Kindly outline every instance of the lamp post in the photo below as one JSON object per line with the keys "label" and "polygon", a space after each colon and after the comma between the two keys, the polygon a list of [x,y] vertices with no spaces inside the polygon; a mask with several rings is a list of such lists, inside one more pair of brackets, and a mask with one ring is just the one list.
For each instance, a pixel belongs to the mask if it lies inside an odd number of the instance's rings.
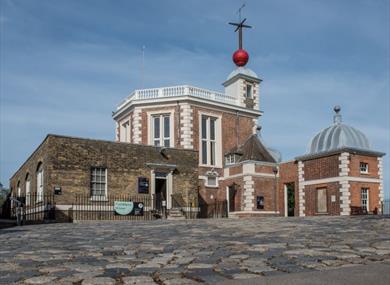
{"label": "lamp post", "polygon": [[277,211],[277,185],[276,181],[277,179],[278,169],[275,165],[272,170],[273,170],[274,176],[274,196],[275,214]]}

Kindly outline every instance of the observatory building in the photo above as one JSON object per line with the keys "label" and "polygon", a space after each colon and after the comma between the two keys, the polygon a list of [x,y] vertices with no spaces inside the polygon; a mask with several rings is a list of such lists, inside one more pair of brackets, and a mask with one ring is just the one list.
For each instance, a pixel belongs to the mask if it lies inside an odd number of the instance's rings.
{"label": "observatory building", "polygon": [[341,116],[341,107],[335,106],[333,123],[312,138],[308,152],[290,161],[282,162],[280,153],[265,144],[260,134],[259,118],[264,114],[260,111],[262,81],[256,73],[246,66],[250,55],[242,48],[242,29],[249,28],[244,21],[233,23],[239,35],[239,45],[233,56],[235,67],[223,83],[224,91],[218,92],[188,85],[175,86],[135,90],[116,107],[112,115],[116,125],[115,140],[111,142],[49,135],[11,179],[10,185],[15,196],[45,193],[60,189],[61,194],[56,203],[65,209],[73,203],[73,194],[89,195],[92,200],[96,198],[103,199],[111,194],[131,194],[151,197],[166,206],[168,213],[180,207],[183,211],[226,200],[228,216],[233,217],[260,216],[297,216],[362,214],[380,212],[383,199],[383,153],[372,150],[367,137],[360,131],[344,123]]}

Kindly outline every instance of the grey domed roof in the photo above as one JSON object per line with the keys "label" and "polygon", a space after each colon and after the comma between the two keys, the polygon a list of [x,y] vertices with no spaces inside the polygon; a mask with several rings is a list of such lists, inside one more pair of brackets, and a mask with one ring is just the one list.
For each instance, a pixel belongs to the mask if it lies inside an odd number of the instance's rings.
{"label": "grey domed roof", "polygon": [[360,131],[352,127],[342,123],[340,112],[341,108],[337,106],[333,109],[336,113],[334,116],[334,124],[329,127],[324,129],[312,138],[310,145],[309,154],[314,154],[322,152],[326,152],[344,148],[353,148],[363,150],[370,150],[369,142],[366,136]]}
{"label": "grey domed roof", "polygon": [[237,67],[236,69],[231,72],[227,78],[227,80],[228,80],[239,74],[241,74],[252,77],[257,78],[258,78],[257,74],[252,70],[248,68],[242,67]]}

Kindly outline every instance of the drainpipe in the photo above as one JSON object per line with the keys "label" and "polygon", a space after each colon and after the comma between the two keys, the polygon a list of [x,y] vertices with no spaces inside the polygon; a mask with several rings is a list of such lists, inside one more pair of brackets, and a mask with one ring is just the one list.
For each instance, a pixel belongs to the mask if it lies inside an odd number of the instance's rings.
{"label": "drainpipe", "polygon": [[278,202],[277,204],[277,179],[278,169],[275,165],[273,168],[274,178],[274,203],[275,215],[277,211]]}

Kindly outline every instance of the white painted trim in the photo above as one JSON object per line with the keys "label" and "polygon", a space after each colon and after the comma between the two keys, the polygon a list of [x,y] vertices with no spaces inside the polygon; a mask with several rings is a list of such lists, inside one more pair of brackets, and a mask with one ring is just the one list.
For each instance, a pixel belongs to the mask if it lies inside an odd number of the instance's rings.
{"label": "white painted trim", "polygon": [[288,217],[288,195],[287,190],[288,192],[287,186],[288,185],[284,184],[284,216],[287,217]]}
{"label": "white painted trim", "polygon": [[186,100],[204,104],[227,109],[232,110],[233,113],[236,113],[237,110],[246,113],[253,115],[260,116],[264,113],[260,111],[255,109],[250,109],[236,105],[227,104],[216,101],[204,99],[187,95],[187,96],[168,97],[148,99],[144,100],[133,100],[122,106],[117,110],[115,116],[114,114],[114,119],[118,118],[124,112],[133,106],[145,104],[158,104],[168,102],[173,102],[182,101]]}
{"label": "white painted trim", "polygon": [[280,214],[280,212],[278,211],[252,211],[254,210],[250,211],[244,210],[245,211],[240,211],[230,212],[233,214]]}
{"label": "white painted trim", "polygon": [[136,144],[141,144],[142,142],[142,109],[138,108],[134,108],[134,109],[131,122],[132,122],[132,142]]}
{"label": "white painted trim", "polygon": [[[209,167],[222,168],[223,166],[222,140],[222,116],[221,114],[217,114],[210,112],[199,111],[198,114],[198,127],[199,125],[198,134],[198,139],[199,146],[198,144],[199,154],[199,166],[205,167]],[[202,163],[202,118],[203,114],[205,116],[216,118],[215,143],[216,143],[215,148],[215,165],[203,164]],[[206,145],[208,145],[207,149],[207,153],[211,152],[210,151],[209,144]],[[209,137],[209,129],[207,126],[207,137]]]}
{"label": "white painted trim", "polygon": [[301,184],[305,186],[308,185],[312,185],[325,183],[340,182],[346,182],[350,181],[357,182],[378,183],[380,183],[380,179],[372,178],[359,177],[347,176],[343,176],[341,177],[334,177],[319,179],[311,180],[307,181],[303,181]]}
{"label": "white painted trim", "polygon": [[[274,174],[264,173],[259,173],[245,172],[247,173],[242,173],[231,175],[232,176],[223,177],[219,178],[222,180],[226,180],[230,179],[237,178],[244,176],[250,175],[254,177],[265,178],[275,178]],[[279,177],[279,175],[276,176],[277,177]]]}
{"label": "white painted trim", "polygon": [[163,126],[164,122],[161,118],[161,116],[170,114],[169,115],[170,131],[170,138],[169,147],[174,147],[174,132],[175,128],[174,123],[174,114],[175,110],[174,109],[171,109],[167,110],[161,110],[151,111],[147,112],[147,123],[148,135],[147,139],[148,145],[154,145],[153,134],[154,130],[153,119],[154,116],[160,116],[160,146],[162,147],[164,146],[164,142],[163,138],[164,134],[164,130]]}

